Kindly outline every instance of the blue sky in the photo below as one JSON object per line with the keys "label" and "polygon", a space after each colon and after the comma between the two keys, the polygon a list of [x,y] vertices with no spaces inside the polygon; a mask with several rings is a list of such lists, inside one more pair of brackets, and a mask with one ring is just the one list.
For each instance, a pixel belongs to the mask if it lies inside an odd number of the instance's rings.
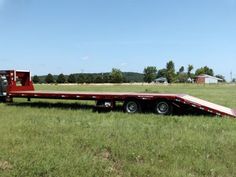
{"label": "blue sky", "polygon": [[222,74],[229,78],[230,70],[236,78],[236,0],[82,0],[0,0],[0,69],[8,69],[12,68],[21,69],[29,69],[35,74],[46,74],[50,72],[56,74],[60,73],[89,72],[102,72],[109,71],[114,67],[119,68],[123,71],[133,71],[142,72],[144,67],[150,65],[155,65],[159,69],[165,67],[166,61],[173,60],[178,68],[183,65],[193,64],[196,68],[207,65],[215,70],[215,74]]}

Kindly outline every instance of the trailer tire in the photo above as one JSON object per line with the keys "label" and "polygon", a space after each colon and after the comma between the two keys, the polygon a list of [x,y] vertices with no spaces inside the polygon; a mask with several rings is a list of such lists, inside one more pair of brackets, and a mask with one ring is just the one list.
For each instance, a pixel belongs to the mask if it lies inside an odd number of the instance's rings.
{"label": "trailer tire", "polygon": [[156,104],[154,110],[155,113],[161,115],[168,115],[172,114],[173,108],[171,104],[169,102],[165,101],[160,101],[156,102]]}
{"label": "trailer tire", "polygon": [[124,106],[124,111],[131,114],[137,113],[141,112],[141,107],[139,102],[135,100],[127,100],[129,101],[125,101]]}
{"label": "trailer tire", "polygon": [[0,97],[0,102],[6,102],[6,97]]}

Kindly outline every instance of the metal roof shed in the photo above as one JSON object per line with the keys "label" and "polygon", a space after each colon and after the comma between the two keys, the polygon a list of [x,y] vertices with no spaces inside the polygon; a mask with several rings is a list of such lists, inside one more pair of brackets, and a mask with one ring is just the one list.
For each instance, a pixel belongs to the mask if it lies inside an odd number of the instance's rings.
{"label": "metal roof shed", "polygon": [[201,84],[216,84],[220,81],[224,81],[222,79],[212,76],[205,74],[201,74],[203,75],[200,75],[196,77],[196,83]]}

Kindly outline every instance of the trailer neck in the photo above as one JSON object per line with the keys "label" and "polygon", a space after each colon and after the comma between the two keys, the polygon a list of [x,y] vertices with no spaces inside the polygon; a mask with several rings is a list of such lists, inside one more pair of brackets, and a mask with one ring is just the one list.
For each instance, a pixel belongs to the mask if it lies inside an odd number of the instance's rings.
{"label": "trailer neck", "polygon": [[10,70],[9,70],[3,70],[5,71],[0,71],[0,83],[1,87],[0,94],[5,95],[5,91],[7,95],[11,92],[16,91],[34,91],[34,88],[33,83],[31,79],[31,75],[29,71]]}

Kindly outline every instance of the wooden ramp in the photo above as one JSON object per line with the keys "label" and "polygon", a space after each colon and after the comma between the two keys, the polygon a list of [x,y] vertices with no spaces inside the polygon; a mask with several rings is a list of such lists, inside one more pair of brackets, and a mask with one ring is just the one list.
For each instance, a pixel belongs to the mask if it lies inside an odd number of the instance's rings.
{"label": "wooden ramp", "polygon": [[228,108],[229,107],[222,106],[205,100],[201,99],[188,95],[181,95],[183,96],[179,96],[179,98],[175,100],[191,106],[201,110],[204,111],[220,116],[226,116],[235,117],[236,119],[236,110]]}

